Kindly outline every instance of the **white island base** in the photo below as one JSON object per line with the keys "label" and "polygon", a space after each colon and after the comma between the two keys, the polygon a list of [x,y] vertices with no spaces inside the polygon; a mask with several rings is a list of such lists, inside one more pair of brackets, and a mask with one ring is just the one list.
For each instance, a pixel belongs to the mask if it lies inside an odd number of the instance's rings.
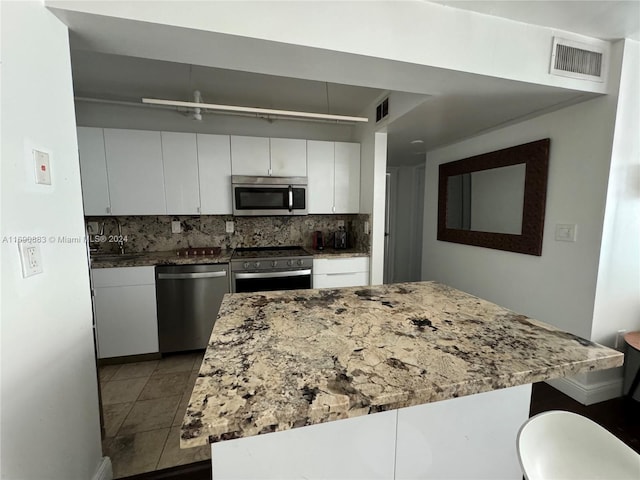
{"label": "white island base", "polygon": [[213,480],[305,479],[364,480],[386,479],[468,479],[478,480],[521,479],[522,475],[516,453],[516,438],[519,428],[529,417],[531,384],[509,388],[343,420],[212,444]]}

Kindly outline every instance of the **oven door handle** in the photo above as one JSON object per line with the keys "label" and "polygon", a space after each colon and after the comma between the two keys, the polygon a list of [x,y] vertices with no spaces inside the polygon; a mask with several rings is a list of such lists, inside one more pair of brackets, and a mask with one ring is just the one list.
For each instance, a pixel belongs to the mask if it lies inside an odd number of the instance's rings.
{"label": "oven door handle", "polygon": [[212,278],[216,278],[225,277],[228,273],[224,270],[220,271],[210,272],[179,273],[159,273],[157,278],[162,280],[167,279],[174,279],[178,280],[185,279],[193,279]]}
{"label": "oven door handle", "polygon": [[311,275],[312,272],[311,269],[307,269],[303,270],[288,271],[278,272],[252,273],[235,273],[234,275],[236,279],[261,279],[266,278],[285,277],[304,276]]}
{"label": "oven door handle", "polygon": [[288,190],[288,196],[289,208],[289,212],[292,212],[293,210],[293,190],[292,185],[289,185]]}

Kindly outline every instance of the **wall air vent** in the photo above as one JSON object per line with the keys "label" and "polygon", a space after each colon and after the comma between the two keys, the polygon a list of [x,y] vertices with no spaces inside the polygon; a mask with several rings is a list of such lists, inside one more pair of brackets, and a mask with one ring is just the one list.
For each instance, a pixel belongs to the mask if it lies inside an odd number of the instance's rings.
{"label": "wall air vent", "polygon": [[554,36],[550,68],[550,74],[573,78],[582,79],[600,82],[604,82],[605,66],[605,50],[596,45],[592,45],[568,40]]}
{"label": "wall air vent", "polygon": [[382,119],[386,118],[389,114],[389,102],[388,98],[385,98],[376,108],[376,123],[380,122]]}

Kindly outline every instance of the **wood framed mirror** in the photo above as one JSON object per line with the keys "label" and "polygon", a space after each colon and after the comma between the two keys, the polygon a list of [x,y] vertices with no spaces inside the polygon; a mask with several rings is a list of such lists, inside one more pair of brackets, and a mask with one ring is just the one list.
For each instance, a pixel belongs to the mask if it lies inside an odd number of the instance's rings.
{"label": "wood framed mirror", "polygon": [[540,256],[542,249],[548,170],[550,138],[536,141],[439,165],[438,226],[437,240],[445,241]]}

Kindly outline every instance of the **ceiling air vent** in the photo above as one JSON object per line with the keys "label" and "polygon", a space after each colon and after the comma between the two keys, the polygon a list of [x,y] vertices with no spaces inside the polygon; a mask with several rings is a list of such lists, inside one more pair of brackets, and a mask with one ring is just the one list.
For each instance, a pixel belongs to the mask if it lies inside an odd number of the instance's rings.
{"label": "ceiling air vent", "polygon": [[388,98],[385,98],[376,108],[376,123],[387,117],[389,114],[389,103]]}
{"label": "ceiling air vent", "polygon": [[597,46],[572,41],[556,37],[554,37],[550,69],[550,74],[580,79],[584,79],[601,82],[604,80],[604,64],[605,54],[604,49]]}

